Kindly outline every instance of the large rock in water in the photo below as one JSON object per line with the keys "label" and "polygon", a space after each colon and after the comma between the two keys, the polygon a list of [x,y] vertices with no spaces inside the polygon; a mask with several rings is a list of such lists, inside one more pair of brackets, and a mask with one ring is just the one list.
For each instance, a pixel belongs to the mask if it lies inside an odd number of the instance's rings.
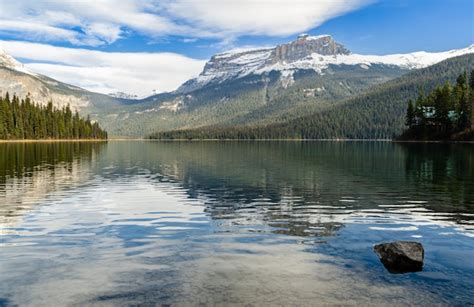
{"label": "large rock in water", "polygon": [[408,241],[395,241],[395,242],[380,244],[374,246],[374,250],[387,270],[392,273],[401,273],[422,271],[424,256],[424,250],[421,243]]}

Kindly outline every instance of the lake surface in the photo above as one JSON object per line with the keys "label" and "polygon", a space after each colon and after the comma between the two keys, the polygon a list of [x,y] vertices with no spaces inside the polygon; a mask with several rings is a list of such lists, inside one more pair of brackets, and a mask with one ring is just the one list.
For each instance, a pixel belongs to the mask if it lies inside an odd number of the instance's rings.
{"label": "lake surface", "polygon": [[[0,144],[0,305],[150,305],[154,303],[177,305],[396,305],[469,305],[474,303],[474,145],[396,144],[385,142],[112,142],[105,143]],[[425,245],[425,264],[422,273],[389,274],[372,250],[374,244],[392,240],[417,240]]]}

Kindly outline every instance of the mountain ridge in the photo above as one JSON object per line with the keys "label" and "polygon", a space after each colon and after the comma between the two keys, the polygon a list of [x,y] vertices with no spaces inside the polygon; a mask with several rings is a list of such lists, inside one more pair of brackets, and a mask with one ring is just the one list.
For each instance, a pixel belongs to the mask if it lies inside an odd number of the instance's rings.
{"label": "mountain ridge", "polygon": [[111,96],[90,92],[35,73],[22,71],[25,67],[11,57],[4,57],[0,64],[0,91],[14,93],[21,96],[31,93],[35,101],[45,103],[51,99],[59,107],[69,104],[83,115],[91,115],[92,119],[100,122],[111,135],[122,136],[142,136],[157,131],[167,131],[177,129],[189,129],[214,125],[234,125],[282,122],[301,115],[322,110],[343,99],[354,96],[375,85],[383,83],[421,67],[425,67],[451,57],[474,52],[474,45],[461,49],[435,53],[423,52],[378,56],[353,54],[329,35],[313,36],[301,35],[296,40],[273,47],[230,51],[214,55],[205,66],[201,75],[185,82],[175,91],[155,95],[142,99],[132,99],[121,93]]}
{"label": "mountain ridge", "polygon": [[337,42],[329,35],[311,36],[303,34],[294,41],[273,47],[259,48],[244,50],[228,51],[214,55],[206,64],[200,75],[185,82],[175,91],[179,93],[186,93],[213,83],[221,83],[225,81],[240,78],[252,74],[260,74],[272,71],[281,71],[283,76],[290,79],[295,71],[303,69],[311,69],[321,74],[331,65],[368,65],[377,64],[398,66],[405,69],[419,69],[438,63],[448,58],[474,52],[474,44],[462,49],[455,49],[443,52],[430,52],[420,51],[409,53],[382,55],[362,55],[352,53],[341,44]]}
{"label": "mountain ridge", "polygon": [[452,58],[422,69],[418,69],[382,84],[376,85],[358,95],[341,100],[325,110],[308,114],[280,123],[256,125],[243,125],[231,127],[221,126],[211,126],[154,133],[151,137],[162,139],[302,139],[390,139],[398,135],[404,130],[407,101],[416,99],[420,89],[429,92],[437,86],[446,82],[455,82],[459,74],[474,68],[474,54],[467,54]]}
{"label": "mountain ridge", "polygon": [[25,68],[24,65],[20,62],[18,61],[1,48],[0,49],[0,67],[2,67],[13,70],[19,72],[25,73],[31,75],[36,76],[38,75]]}

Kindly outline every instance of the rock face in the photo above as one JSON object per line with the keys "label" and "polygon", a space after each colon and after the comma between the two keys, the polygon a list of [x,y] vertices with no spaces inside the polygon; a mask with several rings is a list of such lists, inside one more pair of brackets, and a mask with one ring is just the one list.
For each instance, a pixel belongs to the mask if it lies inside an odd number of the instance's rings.
{"label": "rock face", "polygon": [[29,95],[34,102],[41,105],[45,105],[51,100],[55,107],[62,108],[69,105],[73,111],[80,111],[84,110],[84,114],[90,114],[89,108],[99,106],[118,105],[124,102],[134,102],[129,100],[125,101],[124,97],[120,100],[102,94],[94,93],[72,85],[64,83],[40,74],[31,71],[0,48],[0,96],[4,96],[7,91],[11,96],[15,95],[22,99]]}
{"label": "rock face", "polygon": [[310,56],[314,53],[321,55],[349,55],[350,51],[346,49],[343,45],[336,42],[330,35],[310,36],[304,34],[299,36],[297,40],[286,44],[278,45],[272,52],[269,62],[273,64],[279,62],[294,62]]}
{"label": "rock face", "polygon": [[423,266],[424,254],[424,250],[421,243],[408,241],[396,241],[394,242],[381,244],[373,246],[375,253],[379,256],[380,260],[389,272],[394,273],[404,273],[421,271]]}
{"label": "rock face", "polygon": [[310,36],[302,33],[296,40],[273,47],[265,48],[243,49],[232,50],[214,55],[206,64],[200,75],[187,81],[179,87],[175,93],[187,93],[204,87],[208,85],[218,85],[226,81],[232,81],[252,74],[264,77],[273,71],[280,72],[282,79],[282,85],[285,89],[287,84],[286,79],[293,78],[293,73],[302,70],[312,70],[322,75],[330,66],[359,65],[365,69],[369,69],[374,65],[394,66],[399,68],[408,70],[426,67],[440,62],[449,58],[474,52],[474,45],[469,46],[468,48],[436,53],[418,52],[406,54],[382,55],[362,55],[352,53],[341,44],[336,41],[329,35]]}
{"label": "rock face", "polygon": [[271,48],[265,48],[245,50],[236,50],[214,55],[206,64],[203,71],[199,77],[190,80],[183,84],[178,90],[178,92],[188,92],[199,88],[208,83],[218,83],[226,80],[245,76],[251,73],[255,73],[259,74],[273,70],[280,70],[288,64],[298,62],[305,59],[310,60],[313,55],[329,56],[344,55],[350,55],[350,51],[341,44],[335,41],[330,35],[310,36],[306,34],[302,34],[294,41]]}
{"label": "rock face", "polygon": [[0,48],[0,67],[3,67],[12,70],[22,72],[27,74],[34,75],[34,74],[25,68],[22,63],[19,62]]}
{"label": "rock face", "polygon": [[20,71],[0,66],[0,95],[3,96],[8,91],[10,95],[14,94],[21,98],[25,98],[29,94],[33,101],[38,104],[45,105],[51,100],[56,107],[61,108],[69,104],[73,110],[80,110],[88,106],[90,101],[86,91],[72,86],[66,85],[58,81],[39,75],[34,75]]}

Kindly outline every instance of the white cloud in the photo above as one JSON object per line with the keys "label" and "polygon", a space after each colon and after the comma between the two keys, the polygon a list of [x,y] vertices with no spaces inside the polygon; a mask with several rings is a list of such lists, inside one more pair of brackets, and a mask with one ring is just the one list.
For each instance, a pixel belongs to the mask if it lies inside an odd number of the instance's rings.
{"label": "white cloud", "polygon": [[112,42],[120,37],[126,27],[148,35],[163,35],[179,31],[174,23],[158,14],[149,13],[148,2],[144,0],[89,0],[74,1],[70,0],[49,0],[45,1],[29,0],[0,0],[0,32],[5,32],[15,35],[22,39],[29,39],[41,41],[67,41],[73,44],[94,46]]}
{"label": "white cloud", "polygon": [[182,19],[202,29],[211,31],[215,29],[220,32],[236,35],[249,34],[275,36],[296,34],[314,28],[330,18],[346,13],[372,1],[366,0],[244,0],[202,0],[198,1],[176,0],[165,6],[172,16],[178,16]]}
{"label": "white cloud", "polygon": [[[213,46],[227,47],[233,43],[237,37],[244,35],[284,36],[307,31],[334,17],[351,11],[376,0],[119,0],[0,0],[0,33],[24,41],[49,42],[67,42],[80,46],[97,46],[112,43],[136,32],[148,37],[152,42],[171,35],[177,37],[183,42],[192,43],[201,38],[214,38],[218,40]],[[115,53],[78,49],[56,47],[44,44],[13,41],[0,41],[4,49],[14,56],[31,60],[26,66],[38,72],[68,83],[104,93],[115,91],[122,91],[142,96],[147,95],[153,90],[169,91],[174,89],[187,79],[199,73],[204,65],[203,61],[171,53]]]}
{"label": "white cloud", "polygon": [[153,90],[161,92],[174,90],[186,80],[199,74],[206,62],[194,59],[173,53],[130,53],[108,52],[81,49],[58,47],[44,44],[14,41],[0,41],[0,48],[15,57],[29,60],[25,66],[31,70],[58,80],[90,90],[103,93],[108,93],[120,91],[141,96],[146,96],[151,94]]}
{"label": "white cloud", "polygon": [[132,30],[154,38],[162,36],[173,35],[185,37],[185,39],[207,37],[230,40],[242,35],[259,35],[278,36],[289,35],[309,30],[334,17],[356,9],[376,0],[169,0],[165,1],[151,0],[83,0],[79,1],[67,0],[49,0],[45,1],[31,0],[0,0],[0,32],[7,32],[22,39],[45,41],[66,41],[79,45],[97,45],[111,43],[126,35],[126,30]]}

